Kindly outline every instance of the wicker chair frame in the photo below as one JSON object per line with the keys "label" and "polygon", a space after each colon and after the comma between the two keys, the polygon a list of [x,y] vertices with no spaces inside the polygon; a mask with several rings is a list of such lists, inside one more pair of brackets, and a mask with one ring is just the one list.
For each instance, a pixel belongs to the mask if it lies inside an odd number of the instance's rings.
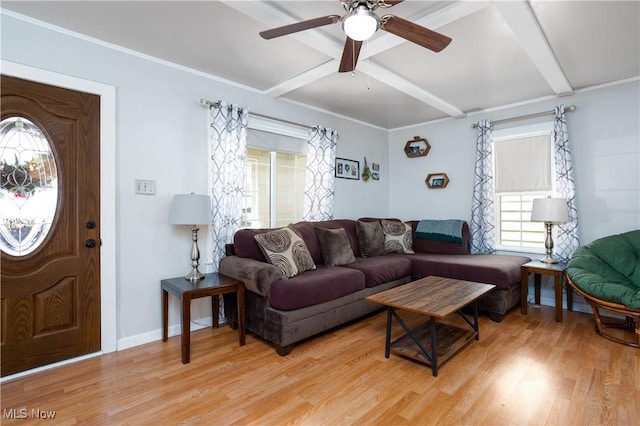
{"label": "wicker chair frame", "polygon": [[[640,309],[632,309],[622,305],[602,300],[586,293],[575,284],[571,279],[569,275],[565,273],[566,278],[569,285],[588,302],[592,309],[596,323],[595,329],[598,334],[612,341],[636,348],[640,348]],[[633,333],[633,339],[625,340],[607,333],[607,329],[616,329],[631,330]],[[603,310],[623,315],[626,318],[622,321],[604,321],[600,314],[600,310]]]}

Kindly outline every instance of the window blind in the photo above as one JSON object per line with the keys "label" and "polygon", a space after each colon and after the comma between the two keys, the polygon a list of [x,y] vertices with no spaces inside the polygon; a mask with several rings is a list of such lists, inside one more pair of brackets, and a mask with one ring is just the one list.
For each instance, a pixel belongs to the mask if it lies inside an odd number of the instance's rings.
{"label": "window blind", "polygon": [[249,129],[248,132],[248,145],[252,147],[263,149],[270,151],[284,152],[300,154],[306,154],[307,148],[307,141],[303,139],[261,130]]}
{"label": "window blind", "polygon": [[495,193],[538,191],[552,191],[551,139],[549,134],[540,135],[496,141],[494,146],[495,166]]}

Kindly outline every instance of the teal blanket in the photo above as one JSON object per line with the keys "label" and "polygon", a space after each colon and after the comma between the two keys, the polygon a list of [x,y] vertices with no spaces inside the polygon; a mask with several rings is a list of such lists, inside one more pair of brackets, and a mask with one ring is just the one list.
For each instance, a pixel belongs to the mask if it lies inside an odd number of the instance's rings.
{"label": "teal blanket", "polygon": [[465,222],[462,220],[449,219],[449,220],[420,220],[416,229],[415,239],[419,239],[432,240],[455,243],[462,245],[464,241],[462,234],[463,226]]}

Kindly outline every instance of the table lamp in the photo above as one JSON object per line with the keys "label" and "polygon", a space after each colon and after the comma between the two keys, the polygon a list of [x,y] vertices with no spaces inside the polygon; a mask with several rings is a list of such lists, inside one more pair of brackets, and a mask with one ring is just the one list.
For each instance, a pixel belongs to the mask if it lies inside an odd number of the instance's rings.
{"label": "table lamp", "polygon": [[191,252],[192,270],[185,278],[190,281],[197,281],[205,277],[198,270],[200,254],[197,243],[197,234],[199,230],[198,225],[211,224],[211,200],[209,196],[203,195],[197,195],[193,194],[175,194],[171,206],[170,223],[176,225],[190,225],[192,230],[192,248]]}
{"label": "table lamp", "polygon": [[541,262],[553,264],[558,263],[558,260],[553,257],[553,249],[554,245],[552,237],[552,226],[568,222],[568,213],[567,200],[563,198],[547,198],[533,199],[531,217],[531,221],[536,222],[544,222],[546,230],[546,237],[545,242],[546,254],[545,258],[541,259]]}

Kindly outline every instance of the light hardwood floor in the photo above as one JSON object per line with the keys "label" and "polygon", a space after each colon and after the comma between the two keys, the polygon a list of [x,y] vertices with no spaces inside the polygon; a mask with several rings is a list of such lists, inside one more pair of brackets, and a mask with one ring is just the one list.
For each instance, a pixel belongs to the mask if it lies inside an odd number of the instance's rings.
{"label": "light hardwood floor", "polygon": [[[168,343],[156,342],[84,361],[1,384],[2,424],[54,424],[33,418],[34,410],[55,411],[55,424],[222,424],[302,424],[306,425],[379,424],[467,424],[514,425],[640,424],[640,351],[596,336],[592,315],[564,311],[564,323],[555,323],[553,307],[535,307],[525,317],[516,309],[507,314],[502,323],[493,323],[486,317],[480,317],[480,341],[471,343],[441,367],[436,379],[429,368],[410,360],[394,356],[384,359],[384,341],[386,314],[382,312],[297,345],[289,356],[281,357],[266,343],[249,334],[246,347],[238,347],[236,332],[227,327],[192,332],[191,364],[180,363],[180,336],[170,338]],[[26,419],[9,419],[12,408],[14,414],[26,413]],[[394,335],[401,331],[394,324]]]}

